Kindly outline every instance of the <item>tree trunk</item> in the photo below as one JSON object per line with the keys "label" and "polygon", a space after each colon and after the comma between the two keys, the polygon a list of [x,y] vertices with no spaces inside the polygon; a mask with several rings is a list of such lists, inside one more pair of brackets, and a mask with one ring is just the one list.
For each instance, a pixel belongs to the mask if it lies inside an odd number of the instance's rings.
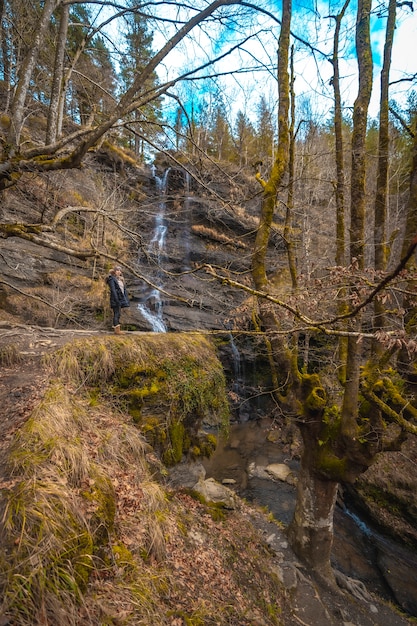
{"label": "tree trunk", "polygon": [[[69,4],[62,6],[60,10],[60,22],[58,38],[56,48],[54,70],[48,115],[47,125],[46,140],[47,145],[53,143],[57,138],[60,101],[63,83],[64,67],[65,49],[68,30],[69,18]],[[62,96],[65,98],[65,94]]]}
{"label": "tree trunk", "polygon": [[359,92],[354,104],[353,119],[352,146],[351,195],[350,260],[352,264],[355,259],[360,269],[364,269],[364,236],[365,214],[365,179],[366,173],[365,150],[368,111],[372,88],[372,73],[373,67],[370,40],[370,22],[371,0],[359,0],[357,14],[356,37],[356,47],[358,59],[359,79]]}
{"label": "tree trunk", "polygon": [[288,264],[292,282],[293,289],[296,290],[298,284],[295,251],[294,247],[293,224],[294,196],[295,162],[295,142],[296,138],[295,127],[295,118],[294,67],[293,58],[294,50],[292,46],[291,55],[291,70],[290,93],[290,108],[291,112],[289,134],[290,138],[289,145],[289,162],[288,169],[289,173],[288,182],[288,189],[286,213],[284,227],[284,239],[287,250]]}
{"label": "tree trunk", "polygon": [[8,111],[10,101],[11,85],[11,75],[10,58],[11,54],[8,42],[8,22],[6,19],[6,9],[4,0],[1,0],[0,5],[0,12],[1,28],[0,33],[3,68],[3,89],[6,96],[4,104],[4,110]]}
{"label": "tree trunk", "polygon": [[10,124],[9,141],[12,147],[18,147],[24,116],[25,103],[30,83],[41,45],[49,25],[50,19],[54,11],[60,4],[62,0],[46,0],[45,2],[40,20],[35,30],[33,42],[27,53],[19,70],[19,73],[17,86],[11,107],[12,113],[12,123]]}
{"label": "tree trunk", "polygon": [[345,264],[345,197],[344,193],[345,183],[344,154],[343,155],[342,108],[340,86],[339,57],[339,44],[341,23],[350,1],[351,0],[345,0],[342,10],[335,18],[336,24],[334,39],[332,63],[333,67],[333,86],[335,105],[334,120],[335,142],[336,180],[336,264],[341,266]]}
{"label": "tree trunk", "polygon": [[288,124],[290,93],[289,76],[288,70],[291,16],[291,0],[283,0],[281,28],[279,40],[278,59],[278,84],[279,98],[278,121],[278,147],[271,174],[267,182],[261,180],[260,176],[257,176],[264,189],[260,221],[256,236],[254,252],[252,258],[252,276],[257,289],[262,289],[266,287],[268,282],[265,261],[273,217],[277,201],[277,194],[288,165],[289,153],[289,133]]}
{"label": "tree trunk", "polygon": [[288,538],[295,553],[324,581],[331,585],[334,584],[334,577],[330,563],[330,559],[333,540],[333,519],[338,487],[338,482],[320,479],[311,470],[311,464],[308,447],[305,445],[298,477],[296,506],[293,518],[288,530]]}
{"label": "tree trunk", "polygon": [[[359,76],[359,86],[358,95],[355,101],[353,115],[352,151],[351,194],[350,262],[358,265],[359,269],[364,269],[365,262],[364,253],[365,201],[365,180],[366,172],[365,149],[368,111],[372,88],[372,56],[370,42],[370,22],[371,0],[359,0],[357,13],[356,36]],[[346,380],[342,406],[342,431],[347,438],[354,437],[357,429],[358,405],[361,346],[356,338],[349,336],[347,348],[346,371]],[[359,313],[350,323],[350,330],[354,332],[360,332],[361,328],[362,317]],[[355,291],[356,286],[352,285],[351,292]]]}
{"label": "tree trunk", "polygon": [[[339,46],[341,23],[349,4],[350,0],[345,0],[342,10],[338,15],[334,17],[336,23],[333,47],[333,55],[332,59],[333,71],[333,86],[335,106],[334,119],[335,145],[336,179],[336,187],[335,191],[336,199],[336,265],[344,266],[346,262],[345,223],[345,176],[343,130],[342,105],[340,87],[339,52]],[[346,380],[347,338],[340,336],[339,343],[339,372],[338,377],[343,385]],[[338,310],[338,314],[344,314],[347,310],[346,298],[347,292],[345,287],[342,287],[339,293]]]}
{"label": "tree trunk", "polygon": [[412,166],[410,174],[409,194],[407,206],[407,215],[403,241],[401,257],[404,257],[417,234],[417,133],[414,132],[412,158]]}
{"label": "tree trunk", "polygon": [[[412,168],[410,175],[410,180],[409,195],[407,207],[407,216],[402,248],[402,258],[404,258],[417,236],[417,133],[415,133],[413,140]],[[405,322],[406,320],[406,330],[415,335],[417,327],[417,309],[414,295],[417,291],[417,287],[415,281],[409,280],[407,287],[409,294],[404,296],[403,306],[406,311]],[[407,371],[410,367],[413,368],[414,361],[413,356],[409,354],[405,347],[400,351],[398,362],[399,366],[402,371]],[[408,265],[410,269],[416,267],[416,257],[414,255]]]}
{"label": "tree trunk", "polygon": [[[387,202],[388,184],[389,142],[389,76],[396,19],[396,0],[389,0],[389,6],[384,51],[384,60],[381,75],[381,91],[380,100],[379,123],[378,167],[377,174],[376,193],[374,209],[374,238],[375,260],[375,269],[385,271],[389,252],[386,237]],[[374,329],[383,329],[385,325],[385,319],[384,306],[378,298],[374,304]],[[380,342],[373,342],[373,350],[379,353],[382,349]]]}
{"label": "tree trunk", "polygon": [[394,34],[396,19],[396,0],[389,0],[389,9],[384,50],[384,59],[381,74],[381,87],[379,121],[379,132],[378,163],[374,218],[375,269],[380,270],[385,270],[387,262],[386,223],[388,176],[389,148],[389,75]]}

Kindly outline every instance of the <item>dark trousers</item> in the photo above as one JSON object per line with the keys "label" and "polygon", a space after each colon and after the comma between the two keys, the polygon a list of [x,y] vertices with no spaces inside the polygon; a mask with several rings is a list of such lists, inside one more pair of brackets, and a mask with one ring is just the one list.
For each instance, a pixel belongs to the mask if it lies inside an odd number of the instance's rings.
{"label": "dark trousers", "polygon": [[111,307],[113,311],[113,325],[114,327],[119,325],[120,323],[121,307],[119,306],[114,306],[116,307]]}

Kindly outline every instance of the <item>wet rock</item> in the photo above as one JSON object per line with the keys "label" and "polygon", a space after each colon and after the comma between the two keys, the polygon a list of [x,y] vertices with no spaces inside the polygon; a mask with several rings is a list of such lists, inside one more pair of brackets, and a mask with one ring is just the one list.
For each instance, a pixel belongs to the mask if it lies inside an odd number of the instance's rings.
{"label": "wet rock", "polygon": [[172,487],[176,488],[180,487],[189,488],[193,488],[196,483],[200,480],[204,480],[206,473],[204,466],[200,463],[193,463],[183,462],[171,468],[169,472],[169,482]]}
{"label": "wet rock", "polygon": [[290,474],[291,474],[291,470],[287,464],[281,463],[275,463],[268,465],[265,469],[266,473],[270,475],[274,479],[280,480],[285,482]]}
{"label": "wet rock", "polygon": [[263,479],[270,480],[270,476],[267,472],[265,467],[256,465],[256,463],[254,462],[250,462],[248,466],[247,473],[248,471],[248,477],[251,478],[259,478]]}
{"label": "wet rock", "polygon": [[417,615],[417,599],[416,595],[417,579],[416,563],[408,563],[401,559],[401,550],[399,554],[379,552],[377,562],[381,572],[385,580],[392,592],[396,601],[403,610],[412,615]]}
{"label": "wet rock", "polygon": [[205,480],[200,479],[194,486],[193,489],[202,495],[209,502],[221,504],[228,509],[235,509],[237,505],[237,497],[233,491],[217,482],[212,478]]}

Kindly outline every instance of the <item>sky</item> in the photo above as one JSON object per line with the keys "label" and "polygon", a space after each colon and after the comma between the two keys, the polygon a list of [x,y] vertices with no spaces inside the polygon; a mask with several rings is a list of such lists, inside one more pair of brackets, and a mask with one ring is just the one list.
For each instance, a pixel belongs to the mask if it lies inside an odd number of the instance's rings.
{"label": "sky", "polygon": [[[241,52],[231,55],[218,64],[221,71],[226,72],[257,64],[254,59],[264,62],[264,70],[246,74],[235,73],[219,80],[232,102],[231,110],[234,115],[239,109],[253,116],[261,95],[276,103],[276,85],[275,70],[279,31],[279,26],[273,19],[261,14],[247,31],[253,34],[251,41],[246,43]],[[310,111],[321,118],[329,114],[333,106],[331,82],[332,65],[321,55],[312,56],[311,51],[293,38],[295,48],[295,69],[296,75],[295,88],[299,107],[307,106]],[[292,29],[297,35],[314,44],[316,48],[330,55],[333,46],[334,20],[326,18],[330,13],[334,14],[340,10],[341,4],[308,0],[302,6],[295,3],[293,11]],[[417,55],[410,52],[417,36],[417,10],[414,14],[407,6],[398,10],[390,79],[396,81],[417,73]],[[352,1],[343,23],[340,53],[341,82],[343,103],[347,108],[352,107],[357,91],[357,66],[352,39],[356,17],[356,2]],[[208,51],[213,49],[213,41],[208,32],[194,32],[194,39],[182,44],[169,55],[158,71],[161,80],[166,80],[194,64],[197,59],[204,63],[208,57]],[[382,61],[386,22],[386,17],[372,16],[371,31],[374,65],[374,79],[370,113],[371,118],[378,115],[380,70]],[[401,82],[392,87],[390,97],[398,99],[405,105],[406,93],[412,86],[409,82]],[[225,32],[214,30],[214,46],[218,53],[226,44]],[[281,3],[258,0],[254,4],[262,5],[272,13],[279,16]],[[166,40],[166,33],[155,31],[154,49],[158,49]],[[164,9],[164,16],[178,17],[178,4]],[[239,38],[240,29],[237,24],[231,40]],[[206,87],[201,84],[193,87],[202,93]],[[179,93],[184,92],[184,88],[178,87]]]}
{"label": "sky", "polygon": [[[174,78],[200,63],[206,63],[213,51],[220,54],[243,38],[252,35],[241,48],[217,63],[216,68],[225,75],[215,81],[178,83],[171,91],[177,93],[185,103],[205,97],[207,103],[212,97],[216,85],[223,92],[229,115],[235,117],[239,109],[255,122],[260,97],[264,96],[272,109],[277,106],[277,92],[276,71],[279,25],[274,17],[280,18],[281,3],[276,0],[253,0],[253,4],[264,8],[271,16],[261,13],[251,20],[237,17],[231,30],[229,18],[226,28],[217,27],[212,21],[203,29],[194,29],[191,36],[178,45],[164,60],[157,70],[161,82]],[[331,114],[333,103],[333,91],[331,86],[332,66],[322,54],[312,55],[311,50],[295,38],[291,38],[295,49],[295,86],[297,112],[304,117],[307,113],[321,121]],[[329,56],[332,52],[335,21],[326,16],[340,12],[343,0],[293,0],[292,32]],[[390,77],[391,83],[417,74],[417,54],[412,53],[417,35],[417,10],[413,13],[407,5],[397,10],[397,26],[395,34]],[[357,65],[353,40],[356,18],[357,0],[352,0],[342,24],[339,52],[342,98],[346,110],[352,109],[357,92]],[[371,26],[374,72],[373,89],[369,115],[374,118],[378,116],[380,74],[385,36],[386,18],[377,14],[378,4],[375,0]],[[166,42],[178,26],[173,24],[174,20],[183,20],[192,13],[184,2],[174,1],[152,5],[166,21],[155,24],[153,49],[156,53]],[[407,94],[414,84],[403,81],[392,85],[389,95],[405,107]],[[173,99],[165,98],[165,111],[176,109],[178,105]],[[205,0],[194,0],[194,7],[200,2],[204,7]],[[245,73],[241,70],[250,67],[258,69]]]}

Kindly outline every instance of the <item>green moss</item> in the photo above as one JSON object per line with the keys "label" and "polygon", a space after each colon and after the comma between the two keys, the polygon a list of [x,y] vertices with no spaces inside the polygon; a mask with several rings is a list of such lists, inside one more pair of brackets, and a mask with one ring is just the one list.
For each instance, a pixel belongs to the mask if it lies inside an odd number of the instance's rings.
{"label": "green moss", "polygon": [[97,388],[93,388],[89,390],[89,403],[90,407],[95,407],[99,405],[101,401],[100,390]]}
{"label": "green moss", "polygon": [[100,545],[106,542],[110,533],[113,531],[116,511],[116,503],[114,489],[111,481],[109,477],[101,473],[97,472],[93,480],[89,490],[82,492],[84,498],[96,506],[91,518],[91,525],[95,544]]}
{"label": "green moss", "polygon": [[360,491],[363,498],[375,504],[378,509],[384,510],[395,516],[401,516],[406,519],[410,517],[409,507],[410,508],[409,502],[398,497],[393,493],[374,484],[361,484]]}
{"label": "green moss", "polygon": [[140,427],[141,431],[145,436],[147,440],[153,447],[162,446],[167,438],[167,434],[166,429],[164,425],[158,417],[153,416],[149,416],[140,420]]}
{"label": "green moss", "polygon": [[219,502],[208,501],[203,494],[193,489],[184,490],[194,499],[205,506],[207,512],[211,517],[215,521],[221,521],[225,519],[226,515],[226,511],[223,503]]}
{"label": "green moss", "polygon": [[183,422],[175,422],[169,426],[169,435],[174,458],[177,463],[181,461],[184,445],[185,430]]}
{"label": "green moss", "polygon": [[359,410],[359,417],[362,419],[367,419],[370,414],[372,406],[370,402],[362,397],[360,397]]}
{"label": "green moss", "polygon": [[129,363],[117,371],[116,383],[120,388],[129,388],[141,385],[154,375],[153,370],[146,366],[135,363]]}
{"label": "green moss", "polygon": [[319,453],[316,465],[316,470],[330,480],[339,481],[343,480],[346,474],[347,462],[347,458],[340,458],[328,450],[322,449]]}
{"label": "green moss", "polygon": [[195,460],[199,457],[200,457],[202,453],[200,448],[196,445],[195,445],[191,447],[190,452],[191,457]]}
{"label": "green moss", "polygon": [[79,537],[79,541],[75,551],[72,555],[67,553],[65,555],[65,560],[70,559],[74,564],[75,579],[78,586],[82,593],[86,591],[89,580],[93,567],[92,558],[94,551],[94,544],[92,536],[87,532],[83,532]]}
{"label": "green moss", "polygon": [[129,411],[130,414],[134,423],[138,425],[142,422],[142,413],[140,409],[138,408],[130,408]]}
{"label": "green moss", "polygon": [[265,608],[269,618],[271,619],[274,624],[280,624],[280,618],[282,613],[282,609],[280,605],[276,603],[266,603]]}
{"label": "green moss", "polygon": [[335,404],[330,407],[326,407],[323,415],[322,426],[320,433],[319,445],[327,444],[329,442],[337,440],[340,433],[341,427],[341,418],[340,409]]}
{"label": "green moss", "polygon": [[206,435],[207,443],[208,445],[213,446],[214,450],[216,448],[217,444],[217,439],[216,435],[212,434],[208,434]]}
{"label": "green moss", "polygon": [[214,452],[217,446],[217,437],[211,434],[201,433],[198,438],[198,445],[196,446],[200,450],[200,454],[209,459]]}
{"label": "green moss", "polygon": [[145,399],[149,399],[150,397],[155,396],[160,392],[160,388],[158,384],[154,381],[140,387],[136,386],[134,389],[130,389],[125,395],[129,405],[129,410],[141,409],[144,404]]}
{"label": "green moss", "polygon": [[168,465],[173,465],[180,462],[183,455],[185,439],[185,428],[182,422],[177,421],[171,424],[168,429],[169,437],[168,446],[163,455],[164,462]]}
{"label": "green moss", "polygon": [[122,568],[125,572],[133,572],[137,570],[137,563],[131,551],[122,543],[116,543],[111,546],[112,554],[114,561],[118,567],[118,568]]}
{"label": "green moss", "polygon": [[319,376],[316,374],[301,374],[301,388],[303,412],[306,415],[311,414],[315,414],[324,410],[327,402],[327,394],[321,383]]}
{"label": "green moss", "polygon": [[313,389],[307,398],[305,402],[305,406],[309,412],[313,412],[320,411],[325,407],[326,401],[326,393],[324,389],[320,387]]}

